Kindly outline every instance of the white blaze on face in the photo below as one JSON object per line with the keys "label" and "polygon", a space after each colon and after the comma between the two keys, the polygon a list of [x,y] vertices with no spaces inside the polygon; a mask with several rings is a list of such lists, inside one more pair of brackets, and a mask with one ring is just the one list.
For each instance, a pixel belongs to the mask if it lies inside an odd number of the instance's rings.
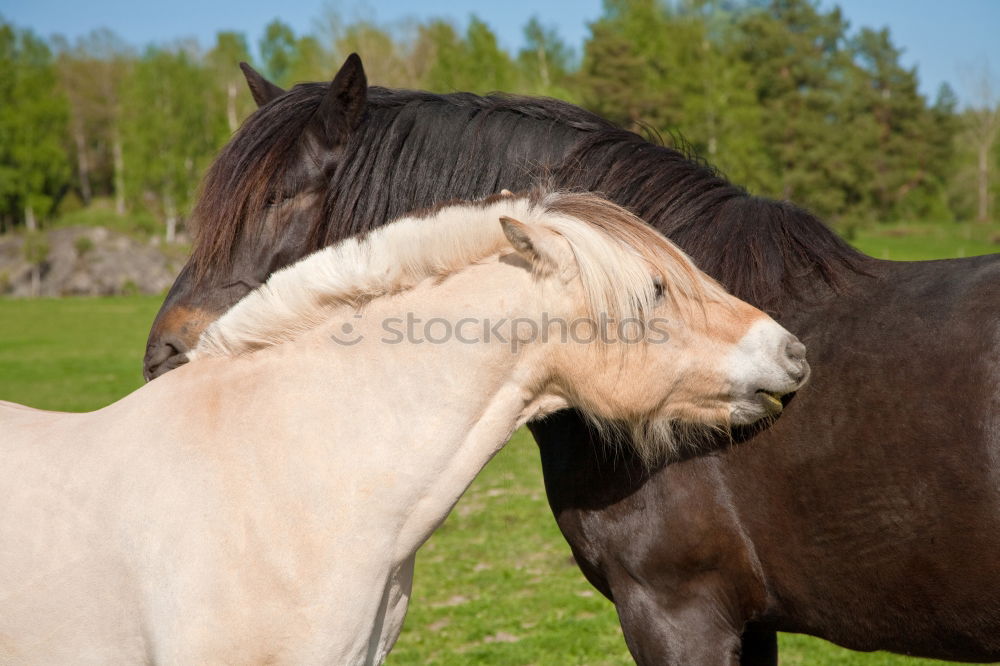
{"label": "white blaze on face", "polygon": [[782,407],[779,398],[800,388],[809,378],[809,366],[805,359],[805,347],[791,334],[767,316],[752,324],[727,357],[725,366],[729,376],[732,396],[734,403],[731,416],[733,423],[749,423],[766,415],[780,412]]}

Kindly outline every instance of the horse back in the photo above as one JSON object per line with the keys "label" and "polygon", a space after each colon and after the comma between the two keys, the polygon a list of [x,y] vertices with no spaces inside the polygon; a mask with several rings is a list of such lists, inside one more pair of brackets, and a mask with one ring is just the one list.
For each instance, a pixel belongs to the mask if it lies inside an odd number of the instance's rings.
{"label": "horse back", "polygon": [[765,613],[780,629],[818,635],[854,649],[891,649],[929,657],[976,660],[1000,658],[1000,254],[966,259],[919,262],[872,262],[869,276],[856,279],[844,295],[824,309],[792,314],[789,328],[804,339],[814,371],[812,383],[799,394],[773,428],[721,458],[723,475],[754,556],[760,561],[770,597]]}
{"label": "horse back", "polygon": [[0,447],[9,447],[17,443],[23,443],[29,441],[49,441],[56,431],[65,426],[71,430],[74,423],[86,418],[85,414],[50,411],[31,407],[17,403],[0,400]]}

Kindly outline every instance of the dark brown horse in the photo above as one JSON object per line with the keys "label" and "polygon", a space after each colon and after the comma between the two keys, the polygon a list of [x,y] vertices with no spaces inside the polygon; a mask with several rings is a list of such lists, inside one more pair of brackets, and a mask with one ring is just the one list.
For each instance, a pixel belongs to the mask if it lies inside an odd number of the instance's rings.
{"label": "dark brown horse", "polygon": [[879,649],[975,662],[1000,659],[1000,256],[929,262],[882,262],[853,251],[810,214],[789,204],[750,196],[709,168],[562,102],[501,96],[435,95],[367,87],[360,61],[353,55],[330,84],[303,84],[285,93],[246,69],[259,109],[227,145],[208,174],[194,215],[201,227],[192,258],[167,297],[150,334],[145,366],[150,379],[181,363],[202,327],[277,268],[338,239],[373,228],[403,213],[457,197],[470,198],[544,182],[602,192],[666,233],[736,295],[766,309],[808,345],[815,378],[768,431],[736,433],[740,444],[647,471],[636,460],[609,457],[578,415],[566,412],[536,428],[550,505],[586,577],[616,604],[631,652],[640,664],[776,664],[776,630],[813,634],[858,651]]}

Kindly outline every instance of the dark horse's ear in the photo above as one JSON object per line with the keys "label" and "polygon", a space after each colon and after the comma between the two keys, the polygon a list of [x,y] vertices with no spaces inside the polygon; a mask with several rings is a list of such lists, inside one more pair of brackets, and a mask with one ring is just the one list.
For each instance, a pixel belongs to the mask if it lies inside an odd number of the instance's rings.
{"label": "dark horse's ear", "polygon": [[314,128],[330,147],[341,143],[357,128],[361,121],[365,110],[367,98],[367,80],[361,60],[357,53],[351,53],[333,80],[313,119]]}
{"label": "dark horse's ear", "polygon": [[262,107],[271,101],[285,93],[283,89],[269,81],[245,62],[240,62],[239,65],[246,79],[252,95],[258,107]]}

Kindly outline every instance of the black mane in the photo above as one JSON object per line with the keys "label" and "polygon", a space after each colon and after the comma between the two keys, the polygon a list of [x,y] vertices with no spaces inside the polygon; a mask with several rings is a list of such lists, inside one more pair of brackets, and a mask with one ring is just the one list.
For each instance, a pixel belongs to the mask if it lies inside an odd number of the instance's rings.
{"label": "black mane", "polygon": [[596,115],[557,100],[494,94],[486,97],[463,93],[445,95],[370,87],[367,116],[359,131],[352,136],[346,148],[348,160],[338,166],[331,183],[324,218],[331,222],[320,242],[321,246],[347,236],[368,230],[415,209],[429,208],[443,200],[481,198],[505,188],[514,191],[528,188],[564,157],[583,134],[613,130],[614,126]]}
{"label": "black mane", "polygon": [[[704,164],[677,151],[650,142],[576,106],[558,100],[507,95],[436,94],[371,87],[364,122],[351,137],[330,177],[322,209],[317,211],[312,236],[315,249],[371,229],[411,211],[456,198],[479,199],[505,188],[516,192],[544,180],[551,187],[597,191],[643,218],[685,249],[699,265],[738,296],[764,308],[782,294],[796,295],[797,279],[812,273],[835,289],[843,271],[857,269],[861,256],[809,213],[790,204],[752,196]],[[192,261],[196,268],[223,261],[241,234],[260,231],[253,228],[276,189],[295,188],[280,178],[294,166],[299,140],[327,89],[327,84],[302,84],[252,115],[209,170],[194,216],[201,224]]]}
{"label": "black mane", "polygon": [[733,294],[765,310],[781,296],[802,297],[803,278],[813,275],[830,288],[840,288],[844,271],[859,271],[862,256],[809,212],[790,203],[750,195],[741,187],[730,183],[714,169],[674,150],[653,144],[631,132],[615,129],[596,132],[582,139],[571,154],[557,167],[555,180],[560,186],[580,188],[600,193],[649,222],[685,250],[701,268],[724,284]]}

